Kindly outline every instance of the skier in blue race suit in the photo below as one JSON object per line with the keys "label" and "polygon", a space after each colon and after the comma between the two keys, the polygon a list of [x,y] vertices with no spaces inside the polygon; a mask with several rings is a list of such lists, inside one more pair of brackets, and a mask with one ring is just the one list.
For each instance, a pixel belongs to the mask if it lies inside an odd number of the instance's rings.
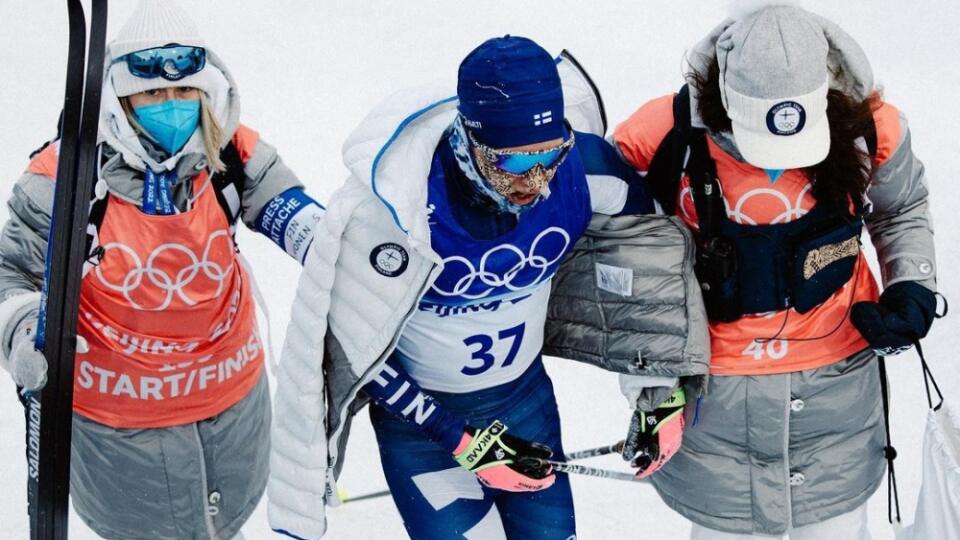
{"label": "skier in blue race suit", "polygon": [[458,114],[435,149],[427,181],[431,248],[443,258],[443,269],[400,334],[398,345],[376,378],[363,388],[374,402],[370,412],[386,478],[409,535],[416,539],[484,538],[575,539],[575,520],[569,479],[554,472],[545,459],[563,459],[560,424],[553,387],[540,358],[551,280],[560,262],[586,228],[594,211],[611,214],[653,213],[653,206],[640,177],[620,161],[616,151],[598,135],[574,131],[564,122],[564,98],[555,61],[544,49],[528,39],[509,36],[486,41],[463,59],[458,76]]}

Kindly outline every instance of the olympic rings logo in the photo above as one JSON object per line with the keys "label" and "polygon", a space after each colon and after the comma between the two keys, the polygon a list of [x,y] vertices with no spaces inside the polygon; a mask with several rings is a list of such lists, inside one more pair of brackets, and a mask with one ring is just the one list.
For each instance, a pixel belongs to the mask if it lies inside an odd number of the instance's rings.
{"label": "olympic rings logo", "polygon": [[[444,270],[432,288],[437,294],[448,297],[458,296],[470,300],[485,298],[498,288],[504,287],[512,291],[519,291],[539,283],[545,278],[550,267],[560,260],[570,244],[570,236],[563,228],[551,227],[540,232],[530,245],[529,254],[512,244],[501,244],[490,249],[480,257],[479,268],[475,268],[470,259],[459,255],[454,255],[443,259]],[[512,260],[513,264],[501,273],[497,273]],[[441,280],[448,289],[441,288]]]}
{"label": "olympic rings logo", "polygon": [[[740,196],[732,208],[725,197],[724,202],[728,218],[739,224],[751,225],[766,224],[778,224],[790,222],[800,218],[807,214],[812,206],[813,202],[804,200],[812,188],[812,184],[808,184],[797,194],[796,198],[792,203],[784,192],[770,188],[758,188],[747,191]],[[691,223],[696,223],[695,208],[692,191],[688,184],[681,189],[679,196],[681,203],[679,208],[685,220]],[[761,214],[765,214],[777,206],[783,207],[783,211],[767,219]],[[751,200],[756,201],[751,206],[755,211],[749,212],[745,208]]]}
{"label": "olympic rings logo", "polygon": [[[187,288],[201,275],[216,283],[215,297],[222,295],[226,280],[232,275],[234,264],[232,260],[226,268],[210,259],[211,250],[217,238],[224,238],[231,250],[229,233],[225,230],[217,230],[209,236],[200,258],[190,248],[178,243],[164,243],[153,249],[144,263],[136,251],[129,246],[119,242],[111,242],[103,246],[103,259],[112,250],[118,251],[129,263],[127,272],[118,283],[111,282],[104,275],[102,263],[96,267],[96,274],[102,284],[109,289],[121,293],[133,308],[142,311],[162,311],[169,307],[175,296],[188,306],[195,306],[198,302],[187,294]],[[162,292],[162,299],[157,305],[149,306],[134,299],[135,292],[144,290],[143,295],[149,297],[149,288],[153,288]],[[188,262],[173,273],[169,258],[174,253],[183,255]],[[166,256],[161,267],[155,265],[162,256]]]}

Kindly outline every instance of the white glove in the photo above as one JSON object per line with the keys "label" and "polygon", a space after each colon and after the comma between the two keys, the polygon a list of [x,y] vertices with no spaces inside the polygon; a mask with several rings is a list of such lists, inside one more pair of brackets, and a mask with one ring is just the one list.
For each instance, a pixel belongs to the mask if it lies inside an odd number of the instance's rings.
{"label": "white glove", "polygon": [[12,341],[9,369],[15,383],[29,391],[41,390],[47,381],[47,362],[42,352],[36,350],[35,345],[37,321],[34,319],[29,321],[24,321],[17,329]]}
{"label": "white glove", "polygon": [[[12,340],[12,344],[9,363],[9,369],[14,382],[28,391],[36,391],[42,389],[47,381],[48,364],[43,353],[37,350],[35,345],[37,324],[36,318],[22,323],[18,328]],[[88,344],[84,338],[78,334],[76,352],[81,355],[89,351]]]}
{"label": "white glove", "polygon": [[651,411],[668,398],[678,386],[679,382],[677,377],[621,374],[619,376],[620,390],[627,400],[631,410],[638,408],[645,411]]}

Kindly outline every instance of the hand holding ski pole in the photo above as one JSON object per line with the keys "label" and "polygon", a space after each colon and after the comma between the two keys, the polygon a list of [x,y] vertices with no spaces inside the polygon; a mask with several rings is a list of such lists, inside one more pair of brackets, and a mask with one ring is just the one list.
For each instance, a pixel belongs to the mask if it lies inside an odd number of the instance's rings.
{"label": "hand holding ski pole", "polygon": [[[20,323],[12,339],[12,344],[7,367],[15,384],[28,392],[40,391],[46,384],[48,365],[44,353],[36,349],[37,318],[31,318]],[[83,337],[77,335],[77,343],[76,352],[82,354],[88,349],[87,343]]]}
{"label": "hand holding ski pole", "polygon": [[686,402],[683,388],[678,388],[671,397],[662,403],[654,410],[649,412],[639,409],[635,410],[624,445],[622,456],[638,469],[636,475],[638,479],[646,478],[658,470],[679,450],[682,440],[682,434],[685,424],[683,410]]}
{"label": "hand holding ski pole", "polygon": [[14,334],[9,359],[9,370],[15,384],[27,391],[36,391],[42,389],[47,381],[47,362],[43,352],[37,350],[35,343],[37,324],[37,319],[32,319],[21,323]]}
{"label": "hand holding ski pole", "polygon": [[[569,452],[564,455],[565,462],[574,461],[607,455],[614,453],[621,453],[625,442],[621,440],[615,443],[598,447]],[[569,474],[581,474],[606,478],[612,478],[620,473],[587,467],[575,466],[569,463],[563,463],[547,461],[548,464],[554,467],[555,472],[565,472]],[[390,495],[390,490],[383,490],[349,497],[345,490],[340,489],[341,503],[353,502],[374,499]],[[629,478],[621,478],[617,476],[613,479],[622,479],[637,480],[634,476],[625,472]]]}
{"label": "hand holding ski pole", "polygon": [[454,452],[455,459],[462,467],[475,474],[482,483],[489,487],[513,492],[536,491],[548,488],[555,482],[555,475],[547,460],[552,454],[551,449],[543,445],[506,434],[507,426],[495,420],[489,427],[479,430],[468,426],[460,444]]}

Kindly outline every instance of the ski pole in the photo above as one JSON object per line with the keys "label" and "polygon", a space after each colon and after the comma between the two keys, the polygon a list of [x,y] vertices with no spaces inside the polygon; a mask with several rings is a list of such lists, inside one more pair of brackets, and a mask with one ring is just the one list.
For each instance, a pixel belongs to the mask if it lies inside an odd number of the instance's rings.
{"label": "ski pole", "polygon": [[628,472],[615,471],[606,469],[562,462],[550,461],[546,462],[553,466],[555,471],[567,474],[573,474],[591,476],[601,478],[625,481],[634,482],[642,481],[633,474]]}
{"label": "ski pole", "polygon": [[383,497],[391,494],[390,490],[382,490],[352,497],[341,497],[341,503],[355,502],[365,500]]}
{"label": "ski pole", "polygon": [[[568,461],[573,461],[591,458],[621,452],[625,441],[622,441],[609,445],[577,451],[566,453],[563,457]],[[365,500],[383,497],[390,494],[390,490],[383,490],[346,498],[345,493],[340,494],[341,503],[355,502]],[[609,475],[622,474],[627,475],[630,473],[617,473],[613,471],[603,471],[610,474],[593,474],[591,475],[612,478],[614,477]],[[587,467],[588,471],[594,468]],[[591,473],[579,473],[582,474],[589,474]],[[597,469],[599,472],[603,469]],[[561,472],[570,472],[561,470]]]}
{"label": "ski pole", "polygon": [[610,445],[566,453],[564,457],[566,461],[575,461],[597,457],[614,453],[621,453],[625,442],[622,440]]}

